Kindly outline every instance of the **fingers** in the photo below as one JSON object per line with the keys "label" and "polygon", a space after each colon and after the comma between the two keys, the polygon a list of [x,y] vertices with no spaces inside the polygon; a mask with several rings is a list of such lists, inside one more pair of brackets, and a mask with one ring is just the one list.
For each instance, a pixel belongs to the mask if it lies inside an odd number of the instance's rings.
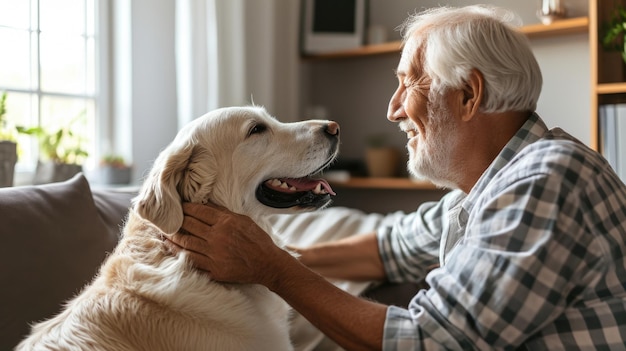
{"label": "fingers", "polygon": [[170,240],[167,236],[163,236],[163,242],[169,251],[175,254],[177,254],[183,250],[185,248],[179,245],[175,242]]}
{"label": "fingers", "polygon": [[[181,228],[183,231],[197,237],[205,239],[209,234],[212,228],[212,224],[208,224],[205,222],[194,217],[189,216],[185,215],[183,221]],[[178,234],[183,234],[179,232]]]}
{"label": "fingers", "polygon": [[300,256],[303,250],[302,248],[290,245],[286,245],[285,248],[286,250],[296,254]]}
{"label": "fingers", "polygon": [[203,204],[184,202],[183,205],[183,211],[186,216],[190,216],[199,220],[209,225],[214,225],[223,215],[229,212],[223,207],[209,203]]}
{"label": "fingers", "polygon": [[205,256],[202,252],[206,251],[207,245],[206,241],[204,238],[191,234],[186,234],[179,232],[167,236],[165,242],[171,250],[173,252],[178,252],[182,250],[186,250]]}
{"label": "fingers", "polygon": [[189,260],[195,268],[205,272],[209,277],[213,277],[212,276],[211,270],[213,266],[213,261],[208,257],[196,252],[190,251],[185,252],[188,256]]}
{"label": "fingers", "polygon": [[[212,262],[210,258],[198,252],[190,250],[186,250],[184,246],[178,245],[177,242],[166,237],[164,243],[166,246],[172,253],[177,254],[184,252],[188,256],[189,260],[195,268],[200,270],[205,273],[210,277],[211,273],[210,269],[211,269]],[[179,234],[174,239],[178,241],[188,235]]]}

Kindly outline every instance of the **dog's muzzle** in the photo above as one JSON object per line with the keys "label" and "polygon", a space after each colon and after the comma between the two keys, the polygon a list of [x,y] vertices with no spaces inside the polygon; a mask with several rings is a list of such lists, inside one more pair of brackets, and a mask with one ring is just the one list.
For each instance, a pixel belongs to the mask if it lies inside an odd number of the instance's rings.
{"label": "dog's muzzle", "polygon": [[314,178],[311,176],[319,173],[333,162],[337,155],[339,142],[339,124],[335,122],[330,121],[319,130],[330,142],[328,158],[326,162],[308,176],[303,178],[278,178],[267,180],[258,186],[256,192],[257,199],[263,204],[270,207],[283,209],[295,207],[304,208],[321,208],[329,204],[335,193],[326,180]]}
{"label": "dog's muzzle", "polygon": [[267,206],[281,209],[294,207],[307,208],[320,208],[326,206],[331,200],[331,196],[336,195],[328,183],[328,182],[322,179],[304,178],[295,179],[288,178],[284,179],[274,179],[268,180],[263,183],[257,188],[256,195],[257,199],[262,203]]}

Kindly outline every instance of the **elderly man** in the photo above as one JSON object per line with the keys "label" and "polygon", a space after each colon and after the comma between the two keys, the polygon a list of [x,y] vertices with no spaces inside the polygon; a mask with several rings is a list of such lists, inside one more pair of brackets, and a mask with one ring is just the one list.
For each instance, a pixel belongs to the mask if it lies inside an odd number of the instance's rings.
{"label": "elderly man", "polygon": [[[398,87],[389,104],[388,119],[398,124],[408,137],[409,172],[452,190],[438,202],[424,204],[388,229],[297,250],[301,255],[299,259],[280,249],[248,218],[211,206],[185,204],[186,217],[183,228],[192,235],[176,234],[171,241],[189,250],[195,265],[219,281],[263,284],[283,298],[322,331],[346,349],[425,350],[513,349],[524,348],[531,350],[624,349],[626,341],[626,187],[603,158],[560,129],[549,130],[535,111],[542,83],[541,72],[525,37],[510,27],[492,7],[435,8],[410,17],[403,30],[404,45],[397,71]],[[380,304],[349,295],[329,283],[323,276],[348,279],[386,279],[397,282],[418,281],[425,277],[430,289],[420,291],[405,309]]]}

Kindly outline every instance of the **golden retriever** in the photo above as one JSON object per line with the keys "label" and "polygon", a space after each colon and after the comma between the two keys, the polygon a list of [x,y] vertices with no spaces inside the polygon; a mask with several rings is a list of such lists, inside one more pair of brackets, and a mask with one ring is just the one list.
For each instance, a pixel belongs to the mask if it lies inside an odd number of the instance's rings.
{"label": "golden retriever", "polygon": [[107,259],[94,279],[79,295],[68,302],[60,314],[33,327],[30,335],[18,345],[17,350],[187,350],[292,350],[288,330],[288,305],[265,287],[257,285],[231,285],[218,283],[192,268],[184,253],[174,255],[164,246],[163,237],[179,230],[183,220],[181,202],[214,203],[251,217],[270,234],[278,245],[282,245],[265,220],[268,214],[296,212],[321,208],[327,205],[333,192],[326,181],[312,178],[333,161],[338,153],[339,125],[331,121],[312,120],[293,123],[281,123],[259,106],[222,108],[208,113],[185,126],[157,158],[137,197],[133,201],[119,244]]}

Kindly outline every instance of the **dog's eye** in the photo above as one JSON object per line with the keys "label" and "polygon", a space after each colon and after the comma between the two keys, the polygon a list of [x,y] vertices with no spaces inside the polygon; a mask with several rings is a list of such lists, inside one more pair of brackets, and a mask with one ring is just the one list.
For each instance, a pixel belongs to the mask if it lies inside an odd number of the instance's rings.
{"label": "dog's eye", "polygon": [[255,134],[261,133],[267,130],[267,126],[263,124],[256,124],[249,130],[248,134],[249,136]]}

